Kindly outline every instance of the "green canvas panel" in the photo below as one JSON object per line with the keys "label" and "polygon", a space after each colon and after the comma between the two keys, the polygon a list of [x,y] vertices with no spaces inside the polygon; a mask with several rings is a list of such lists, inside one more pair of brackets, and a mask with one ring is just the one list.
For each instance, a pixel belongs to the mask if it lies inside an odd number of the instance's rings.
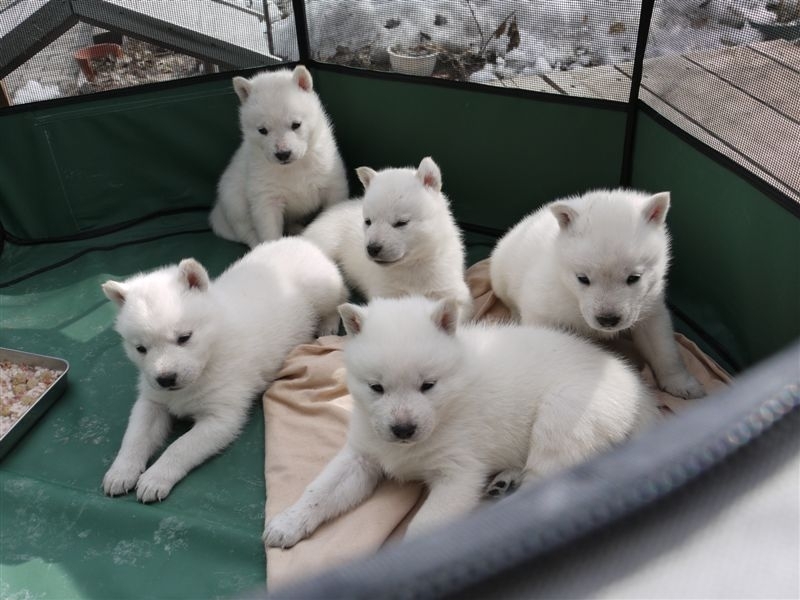
{"label": "green canvas panel", "polygon": [[670,275],[669,294],[670,300],[716,340],[744,367],[773,354],[800,335],[800,221],[740,176],[700,152],[642,112],[637,131],[633,186],[653,191],[671,190],[672,201],[668,222],[673,238],[673,262]]}
{"label": "green canvas panel", "polygon": [[[431,155],[442,169],[444,188],[458,220],[504,230],[545,202],[586,188],[616,186],[619,180],[626,112],[619,110],[533,100],[529,98],[497,94],[495,89],[478,86],[465,90],[414,81],[399,81],[316,69],[314,73],[314,85],[334,123],[337,141],[352,175],[352,168],[364,165],[374,167],[417,165],[424,156]],[[351,194],[361,194],[361,183],[351,183]]]}
{"label": "green canvas panel", "polygon": [[119,98],[89,99],[83,103],[0,116],[0,139],[15,141],[0,148],[0,219],[9,232],[21,238],[38,238],[72,234],[144,215],[158,210],[191,206],[209,206],[213,200],[218,177],[238,143],[239,133],[236,98],[228,79]]}
{"label": "green canvas panel", "polygon": [[[624,111],[536,101],[520,97],[502,96],[480,88],[467,91],[414,82],[402,82],[315,70],[313,82],[334,122],[354,195],[362,193],[353,168],[365,164],[375,167],[417,165],[423,156],[432,155],[442,167],[444,184],[458,219],[502,229],[547,200],[582,188],[615,185],[619,175],[625,120]],[[228,79],[117,98],[89,99],[79,104],[0,115],[0,138],[16,141],[0,147],[0,219],[8,231],[22,239],[66,235],[137,217],[159,209],[212,204],[218,177],[239,141],[238,102]]]}

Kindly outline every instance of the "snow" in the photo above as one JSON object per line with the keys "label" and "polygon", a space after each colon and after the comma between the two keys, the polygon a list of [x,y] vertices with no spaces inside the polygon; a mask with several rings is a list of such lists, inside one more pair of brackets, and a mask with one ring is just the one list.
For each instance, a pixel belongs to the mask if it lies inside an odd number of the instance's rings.
{"label": "snow", "polygon": [[[384,65],[388,62],[387,47],[394,45],[412,46],[424,41],[451,53],[477,52],[492,57],[492,63],[470,77],[471,81],[488,82],[500,77],[518,74],[541,74],[553,69],[563,70],[588,66],[616,64],[632,60],[635,51],[640,0],[404,0],[310,0],[306,5],[313,59],[328,61],[344,48],[354,51],[369,47],[369,57],[375,65]],[[747,20],[765,23],[775,22],[775,13],[766,8],[773,0],[659,0],[654,12],[647,52],[648,57],[751,43],[762,39],[761,35]],[[518,48],[510,44],[507,32],[499,37],[492,36],[496,28],[514,17],[520,33]],[[274,29],[292,34],[293,20],[285,19],[273,25]],[[285,56],[297,56],[282,48],[275,53]]]}
{"label": "snow", "polygon": [[[461,66],[447,76],[468,77],[470,81],[488,83],[518,75],[533,76],[561,70],[625,63],[634,57],[641,0],[309,0],[306,4],[312,57],[323,62],[356,56],[358,67],[389,69],[388,46],[433,45]],[[752,43],[763,40],[762,31],[749,24],[775,25],[777,16],[800,27],[800,0],[658,0],[654,11],[646,57],[677,54]],[[260,0],[183,0],[179,3],[155,2],[151,0],[106,0],[269,56],[264,23],[257,18],[264,8]],[[267,4],[275,55],[291,62],[299,59],[291,0],[269,0]],[[75,86],[51,85],[50,66],[45,74],[27,73],[20,79],[28,82],[13,94],[13,104],[49,99],[70,93]],[[0,21],[6,29],[28,15],[30,6],[37,6],[45,0],[31,0],[17,4]],[[508,35],[512,24],[519,35]]]}
{"label": "snow", "polygon": [[13,105],[37,101],[50,100],[61,96],[58,86],[54,85],[43,85],[37,81],[33,80],[28,80],[26,84],[17,90],[14,94],[12,100]]}

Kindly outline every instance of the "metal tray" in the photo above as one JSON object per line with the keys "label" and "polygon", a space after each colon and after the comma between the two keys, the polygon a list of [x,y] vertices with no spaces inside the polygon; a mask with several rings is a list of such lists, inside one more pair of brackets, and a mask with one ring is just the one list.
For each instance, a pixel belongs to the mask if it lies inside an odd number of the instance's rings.
{"label": "metal tray", "polygon": [[63,359],[4,348],[0,347],[0,361],[5,360],[22,365],[42,367],[62,372],[50,386],[28,409],[6,433],[0,439],[0,461],[13,446],[63,393],[67,384],[67,375],[69,368],[69,363]]}

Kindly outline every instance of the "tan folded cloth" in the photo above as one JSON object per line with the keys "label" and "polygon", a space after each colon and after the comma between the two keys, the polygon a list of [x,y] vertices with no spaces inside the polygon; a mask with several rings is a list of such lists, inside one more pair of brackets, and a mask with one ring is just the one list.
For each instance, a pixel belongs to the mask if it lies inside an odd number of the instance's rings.
{"label": "tan folded cloth", "polygon": [[[344,337],[329,336],[321,338],[314,343],[300,346],[291,353],[277,379],[264,396],[264,412],[266,428],[266,458],[265,467],[267,495],[266,517],[274,516],[297,500],[304,489],[344,444],[352,401],[347,392],[342,351]],[[294,579],[308,576],[360,554],[374,551],[394,535],[400,535],[422,496],[423,487],[415,484],[402,485],[387,481],[382,484],[371,498],[351,512],[321,527],[310,537],[289,550],[267,549],[267,581],[272,590]],[[479,319],[502,320],[508,317],[508,311],[490,290],[488,261],[481,261],[467,271],[467,280],[475,299],[476,314]],[[677,334],[682,355],[689,369],[710,393],[729,382],[729,376],[689,340]],[[659,403],[676,411],[690,402],[659,392]],[[630,343],[624,341],[616,349],[641,365]],[[649,367],[642,366],[643,377],[653,382]]]}

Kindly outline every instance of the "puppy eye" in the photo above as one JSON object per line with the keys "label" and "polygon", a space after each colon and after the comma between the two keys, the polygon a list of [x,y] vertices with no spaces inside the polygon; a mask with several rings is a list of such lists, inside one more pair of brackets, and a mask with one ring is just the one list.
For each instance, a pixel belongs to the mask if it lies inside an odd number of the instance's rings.
{"label": "puppy eye", "polygon": [[634,284],[640,280],[641,276],[640,274],[633,274],[629,276],[628,277],[626,281],[627,284],[630,285]]}
{"label": "puppy eye", "polygon": [[178,336],[177,341],[178,345],[183,345],[187,343],[190,339],[192,336],[192,332],[191,332]]}
{"label": "puppy eye", "polygon": [[588,277],[582,274],[580,274],[576,276],[578,281],[583,285],[588,286],[589,286],[591,282],[590,281]]}
{"label": "puppy eye", "polygon": [[268,131],[265,127],[261,127],[257,130],[260,134],[265,136],[268,135]]}
{"label": "puppy eye", "polygon": [[136,348],[137,352],[144,355],[145,354],[147,353],[147,349],[146,347],[142,345],[137,345]]}
{"label": "puppy eye", "polygon": [[394,228],[401,228],[405,226],[409,223],[409,220],[400,220],[396,222],[393,225]]}
{"label": "puppy eye", "polygon": [[424,392],[428,391],[434,387],[436,383],[436,381],[425,381],[421,386],[419,391]]}
{"label": "puppy eye", "polygon": [[380,394],[384,393],[384,389],[382,385],[378,384],[370,384],[369,386],[371,390],[375,392]]}
{"label": "puppy eye", "polygon": [[369,219],[365,219],[364,222],[365,226],[369,227],[371,224],[371,220]]}
{"label": "puppy eye", "polygon": [[293,122],[291,125],[291,129],[294,130],[296,130],[300,128],[301,124],[300,122]]}

